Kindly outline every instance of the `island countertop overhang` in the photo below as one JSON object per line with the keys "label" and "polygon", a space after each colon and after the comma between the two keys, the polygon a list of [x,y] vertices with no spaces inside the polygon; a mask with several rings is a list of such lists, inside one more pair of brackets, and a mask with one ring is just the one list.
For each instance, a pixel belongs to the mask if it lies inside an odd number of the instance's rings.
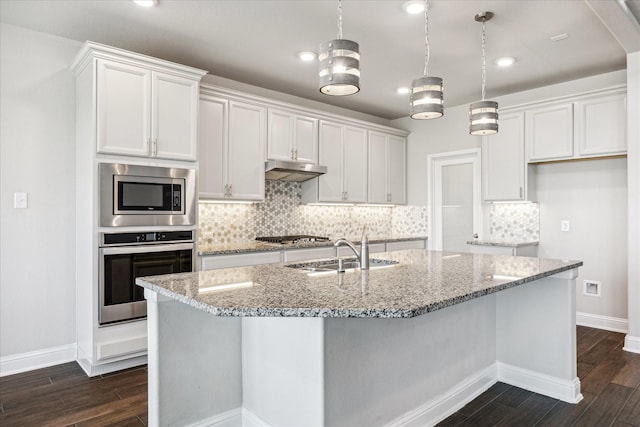
{"label": "island countertop overhang", "polygon": [[422,250],[407,250],[376,254],[375,258],[395,260],[399,263],[392,267],[362,271],[358,269],[343,274],[333,273],[318,274],[288,267],[284,264],[276,264],[137,278],[136,283],[148,290],[217,316],[226,317],[328,317],[351,318],[410,318],[577,268],[583,264],[579,261],[458,253]]}

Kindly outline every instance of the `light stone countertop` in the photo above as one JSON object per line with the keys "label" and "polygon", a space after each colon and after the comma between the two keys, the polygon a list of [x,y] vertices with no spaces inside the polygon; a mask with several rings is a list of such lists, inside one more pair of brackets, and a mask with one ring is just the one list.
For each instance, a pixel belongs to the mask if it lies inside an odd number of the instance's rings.
{"label": "light stone countertop", "polygon": [[503,247],[516,248],[528,246],[538,246],[540,242],[536,241],[517,241],[495,240],[472,240],[467,242],[468,245],[485,246],[494,246]]}
{"label": "light stone countertop", "polygon": [[362,271],[357,269],[341,274],[335,272],[313,275],[306,271],[286,267],[286,263],[137,278],[138,285],[216,316],[248,317],[359,317],[404,318],[416,316],[582,266],[582,261],[574,261],[419,250],[406,250],[376,254],[371,258],[397,260],[400,264],[390,267]]}
{"label": "light stone countertop", "polygon": [[[250,241],[234,243],[206,243],[198,246],[198,255],[203,256],[233,254],[273,251],[308,248],[323,247],[327,247],[332,246],[337,237],[328,241],[308,243],[303,243],[289,244],[285,245],[276,243],[268,243],[256,241]],[[368,236],[369,244],[421,240],[426,240],[427,236]],[[356,245],[360,244],[361,236],[351,238],[345,237]]]}

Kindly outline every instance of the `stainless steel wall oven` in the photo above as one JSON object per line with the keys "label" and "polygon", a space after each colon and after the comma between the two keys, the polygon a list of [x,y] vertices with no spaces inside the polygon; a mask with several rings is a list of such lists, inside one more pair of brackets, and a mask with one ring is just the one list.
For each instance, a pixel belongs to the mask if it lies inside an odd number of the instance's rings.
{"label": "stainless steel wall oven", "polygon": [[100,233],[99,264],[99,324],[103,325],[146,318],[146,304],[142,288],[135,285],[136,277],[194,271],[195,261],[194,230],[184,231],[169,231],[104,233]]}

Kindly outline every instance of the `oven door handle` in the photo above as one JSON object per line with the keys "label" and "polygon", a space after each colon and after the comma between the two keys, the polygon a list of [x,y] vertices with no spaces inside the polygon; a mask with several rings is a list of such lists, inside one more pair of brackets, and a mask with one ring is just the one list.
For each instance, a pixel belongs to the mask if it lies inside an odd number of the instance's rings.
{"label": "oven door handle", "polygon": [[143,245],[137,246],[130,246],[108,247],[100,248],[100,253],[103,255],[113,255],[139,253],[164,252],[183,250],[193,250],[195,245],[192,243],[175,243],[173,244]]}

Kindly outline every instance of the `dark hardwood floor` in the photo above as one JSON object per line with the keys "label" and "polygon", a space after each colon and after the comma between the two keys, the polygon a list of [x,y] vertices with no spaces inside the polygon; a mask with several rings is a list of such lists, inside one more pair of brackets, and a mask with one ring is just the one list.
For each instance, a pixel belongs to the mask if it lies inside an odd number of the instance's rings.
{"label": "dark hardwood floor", "polygon": [[[575,406],[499,382],[454,414],[439,424],[440,426],[589,426],[640,427],[640,355],[622,351],[624,335],[585,327],[577,327],[578,374],[580,378],[584,400]],[[0,426],[136,426],[147,425],[147,367],[135,368],[89,379],[75,362],[65,364],[0,378]]]}

